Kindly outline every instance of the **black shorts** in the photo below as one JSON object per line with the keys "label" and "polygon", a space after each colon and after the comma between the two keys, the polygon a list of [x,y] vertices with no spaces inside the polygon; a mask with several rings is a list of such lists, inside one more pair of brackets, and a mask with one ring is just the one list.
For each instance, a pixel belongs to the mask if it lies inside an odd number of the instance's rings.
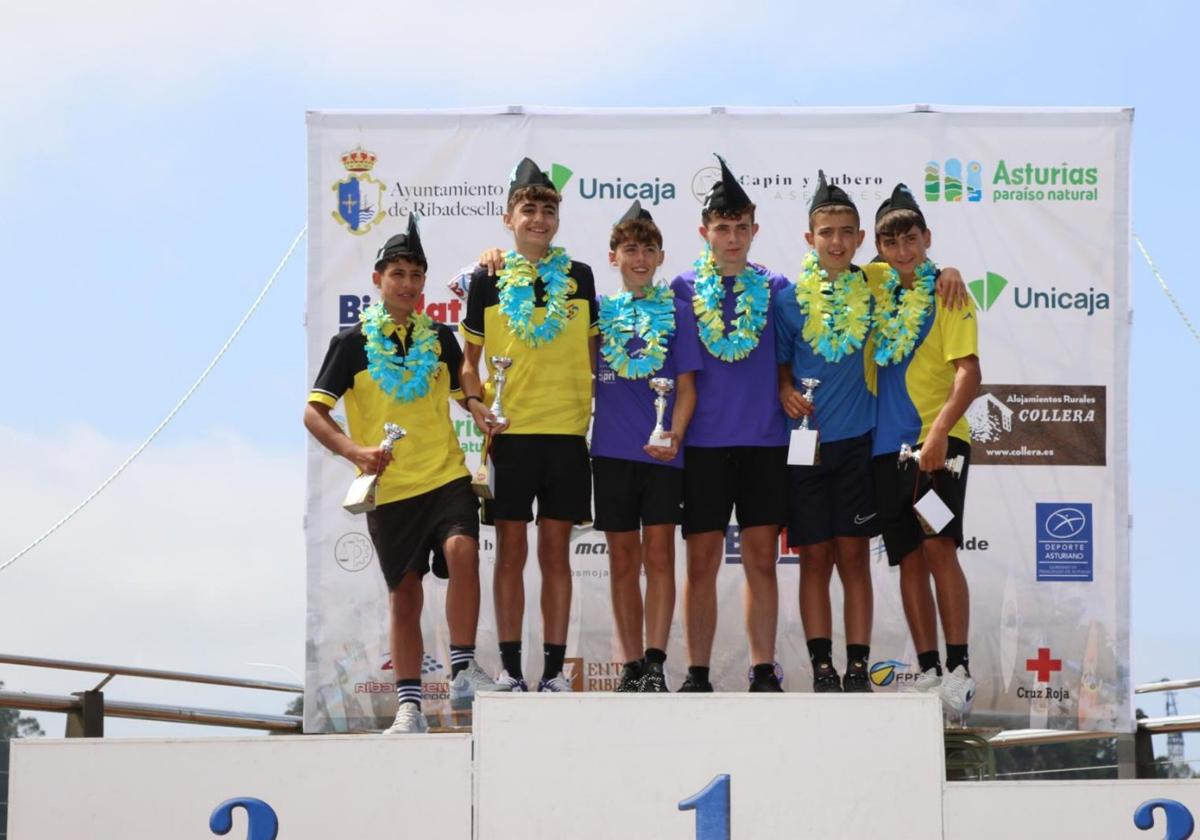
{"label": "black shorts", "polygon": [[787,524],[788,546],[809,546],[839,537],[872,537],[880,533],[872,478],[871,461],[872,435],[868,433],[858,437],[819,444],[819,464],[811,466],[789,466],[790,486],[789,516]]}
{"label": "black shorts", "polygon": [[[898,566],[903,558],[917,549],[923,541],[931,536],[952,538],[960,549],[963,543],[963,515],[970,456],[970,444],[951,436],[948,443],[947,459],[964,455],[964,466],[960,478],[943,469],[931,474],[920,473],[915,462],[910,461],[898,466],[898,455],[894,453],[875,457],[873,461],[877,506],[882,534],[890,566]],[[913,503],[932,487],[954,515],[952,521],[937,535],[926,535],[913,509]]]}
{"label": "black shorts", "polygon": [[469,477],[462,477],[426,493],[381,505],[375,510],[367,513],[367,525],[389,590],[394,589],[409,571],[422,576],[430,570],[430,555],[433,554],[433,570],[436,576],[443,579],[449,577],[442,546],[450,536],[463,535],[479,540],[478,500],[472,491]]}
{"label": "black shorts", "polygon": [[786,524],[788,480],[786,461],[787,447],[689,447],[685,448],[683,535],[688,535],[716,531],[725,532],[734,508],[739,528],[770,525],[779,526]]}
{"label": "black shorts", "polygon": [[682,520],[683,490],[683,470],[678,467],[624,459],[593,457],[592,462],[595,504],[594,530],[618,532],[637,531],[643,525],[679,524]]}
{"label": "black shorts", "polygon": [[491,449],[495,478],[495,499],[485,501],[483,508],[483,523],[491,526],[496,520],[533,521],[533,501],[537,499],[538,519],[561,520],[582,523],[591,521],[591,468],[585,437],[573,435],[526,434],[502,434],[493,439]]}

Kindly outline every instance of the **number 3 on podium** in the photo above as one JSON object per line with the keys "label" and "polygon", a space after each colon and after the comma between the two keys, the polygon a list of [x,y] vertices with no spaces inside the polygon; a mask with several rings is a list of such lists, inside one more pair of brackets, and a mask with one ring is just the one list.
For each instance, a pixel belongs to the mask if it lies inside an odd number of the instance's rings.
{"label": "number 3 on podium", "polygon": [[731,778],[729,774],[722,774],[717,776],[703,789],[694,795],[679,802],[678,807],[680,811],[694,810],[696,814],[695,831],[695,840],[730,840],[730,794]]}

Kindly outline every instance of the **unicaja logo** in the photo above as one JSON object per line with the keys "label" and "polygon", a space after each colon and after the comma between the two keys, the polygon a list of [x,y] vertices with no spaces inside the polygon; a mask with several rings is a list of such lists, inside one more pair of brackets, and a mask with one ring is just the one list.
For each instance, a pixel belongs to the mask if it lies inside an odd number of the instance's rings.
{"label": "unicaja logo", "polygon": [[982,198],[982,165],[977,161],[968,161],[965,166],[959,158],[948,158],[944,162],[928,161],[925,168],[925,201],[930,202],[944,201],[949,202],[980,202]]}
{"label": "unicaja logo", "polygon": [[988,271],[984,278],[971,281],[967,286],[979,309],[983,311],[989,310],[999,297],[1002,292],[1007,286],[1008,282],[1004,277]]}
{"label": "unicaja logo", "polygon": [[558,163],[552,163],[550,170],[545,173],[552,183],[557,191],[561,194],[572,176],[574,172],[568,167]]}

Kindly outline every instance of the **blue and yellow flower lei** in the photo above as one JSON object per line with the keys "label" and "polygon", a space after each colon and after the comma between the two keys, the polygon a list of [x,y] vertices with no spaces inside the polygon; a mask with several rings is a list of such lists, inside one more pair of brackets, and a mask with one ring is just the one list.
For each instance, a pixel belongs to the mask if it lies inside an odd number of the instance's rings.
{"label": "blue and yellow flower lei", "polygon": [[756,347],[765,326],[770,297],[769,282],[765,269],[749,263],[736,277],[733,289],[737,296],[735,311],[737,315],[727,335],[723,315],[724,285],[710,250],[707,246],[694,265],[696,276],[693,299],[700,339],[711,354],[722,361],[733,362],[747,357]]}
{"label": "blue and yellow flower lei", "polygon": [[827,272],[821,267],[815,251],[811,251],[804,257],[801,274],[795,286],[795,295],[801,311],[806,317],[802,336],[809,344],[813,351],[829,362],[836,363],[861,348],[871,326],[871,296],[870,289],[861,271],[853,273],[845,271],[834,281],[829,281]]}
{"label": "blue and yellow flower lei", "polygon": [[[636,298],[628,291],[602,298],[599,307],[599,326],[601,338],[601,354],[612,370],[625,379],[644,379],[658,372],[665,362],[667,342],[675,331],[674,292],[667,286],[649,286],[643,298]],[[634,334],[644,342],[644,347],[635,357],[628,352],[627,344]]]}
{"label": "blue and yellow flower lei", "polygon": [[909,356],[913,351],[926,319],[933,309],[935,284],[938,270],[932,261],[926,260],[915,269],[915,279],[912,288],[904,289],[895,268],[889,268],[876,300],[874,335],[876,345],[875,360],[878,365],[883,366],[899,363]]}
{"label": "blue and yellow flower lei", "polygon": [[[569,271],[572,262],[562,247],[552,247],[536,266],[514,250],[505,253],[505,267],[498,272],[499,308],[511,332],[526,345],[536,348],[555,339],[568,319],[567,298],[570,291]],[[538,325],[533,322],[535,303],[534,284],[539,277],[543,280],[546,297],[544,320]]]}
{"label": "blue and yellow flower lei", "polygon": [[[406,403],[425,396],[429,391],[431,382],[435,378],[440,360],[441,347],[430,317],[422,313],[413,313],[405,326],[397,325],[382,303],[376,303],[366,308],[360,315],[368,364],[367,369],[369,375],[382,391],[397,400]],[[410,324],[412,332],[412,339],[407,352],[402,356],[398,354],[396,346],[388,337],[396,333],[402,340]]]}

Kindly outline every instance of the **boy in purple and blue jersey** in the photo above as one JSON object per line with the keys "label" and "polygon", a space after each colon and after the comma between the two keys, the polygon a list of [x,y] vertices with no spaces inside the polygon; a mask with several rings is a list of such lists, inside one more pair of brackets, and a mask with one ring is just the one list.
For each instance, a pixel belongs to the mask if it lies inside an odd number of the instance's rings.
{"label": "boy in purple and blue jersey", "polygon": [[[674,536],[683,504],[683,443],[696,402],[694,380],[703,363],[694,320],[685,302],[677,298],[669,287],[654,285],[654,274],[663,261],[662,235],[649,213],[636,201],[611,231],[609,260],[621,273],[624,291],[599,299],[599,344],[591,450],[594,482],[595,529],[606,533],[609,550],[614,624],[625,662],[617,692],[668,692],[664,674],[667,644],[675,601]],[[666,446],[646,443],[657,421],[655,380],[670,380],[671,388],[663,415]],[[643,606],[640,576],[645,567],[646,592]]]}

